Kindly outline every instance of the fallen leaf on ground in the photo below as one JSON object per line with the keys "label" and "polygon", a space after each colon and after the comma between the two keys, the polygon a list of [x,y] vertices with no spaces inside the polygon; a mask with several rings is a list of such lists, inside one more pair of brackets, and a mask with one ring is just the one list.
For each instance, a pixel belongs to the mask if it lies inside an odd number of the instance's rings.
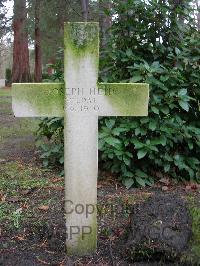
{"label": "fallen leaf on ground", "polygon": [[168,186],[170,184],[170,180],[167,178],[163,178],[165,177],[162,178],[158,181]]}
{"label": "fallen leaf on ground", "polygon": [[196,190],[200,188],[200,186],[197,184],[195,184],[191,183],[193,184],[188,184],[185,188],[186,191],[191,190]]}
{"label": "fallen leaf on ground", "polygon": [[42,260],[38,257],[36,257],[38,261],[39,262],[45,265],[49,265],[51,264],[47,262],[43,260]]}
{"label": "fallen leaf on ground", "polygon": [[21,214],[23,210],[22,208],[19,208],[13,213],[17,214]]}
{"label": "fallen leaf on ground", "polygon": [[23,210],[24,209],[28,209],[29,207],[29,205],[25,203],[25,204],[22,205]]}
{"label": "fallen leaf on ground", "polygon": [[15,203],[20,201],[19,197],[15,196],[11,197],[7,197],[6,200],[8,202],[10,202]]}
{"label": "fallen leaf on ground", "polygon": [[32,192],[34,190],[32,189],[26,189],[28,190],[23,190],[20,192],[22,195],[26,195]]}
{"label": "fallen leaf on ground", "polygon": [[162,189],[162,191],[168,191],[170,189],[166,186],[163,186]]}
{"label": "fallen leaf on ground", "polygon": [[49,190],[53,189],[59,191],[64,191],[64,186],[48,186],[46,187],[45,188],[45,189],[49,189]]}
{"label": "fallen leaf on ground", "polygon": [[0,194],[0,200],[1,202],[5,202],[6,200],[6,195],[4,195]]}
{"label": "fallen leaf on ground", "polygon": [[49,210],[49,206],[47,205],[43,205],[37,208],[40,210],[47,211]]}
{"label": "fallen leaf on ground", "polygon": [[52,178],[49,180],[53,183],[56,183],[64,180],[62,179],[64,178],[59,178],[61,177],[57,178]]}
{"label": "fallen leaf on ground", "polygon": [[124,234],[125,230],[126,229],[119,228],[115,230],[115,233],[117,237],[118,237]]}
{"label": "fallen leaf on ground", "polygon": [[27,239],[23,236],[16,236],[15,239],[18,240],[23,241]]}

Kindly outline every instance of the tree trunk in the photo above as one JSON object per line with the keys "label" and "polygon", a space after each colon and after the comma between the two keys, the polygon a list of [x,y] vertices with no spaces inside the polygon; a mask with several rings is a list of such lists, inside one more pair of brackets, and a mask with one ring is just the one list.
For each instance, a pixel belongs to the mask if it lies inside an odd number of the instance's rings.
{"label": "tree trunk", "polygon": [[112,6],[111,0],[100,0],[99,3],[99,15],[100,29],[102,38],[101,39],[101,47],[104,48],[106,47],[108,40],[109,36],[108,31],[112,24],[112,17],[109,15],[105,14],[104,9],[109,10],[113,7]]}
{"label": "tree trunk", "polygon": [[194,2],[196,3],[197,15],[196,14],[197,22],[197,28],[199,32],[200,30],[200,10],[199,1],[197,0]]}
{"label": "tree trunk", "polygon": [[82,9],[83,19],[86,23],[88,19],[89,5],[89,0],[81,0],[81,5]]}
{"label": "tree trunk", "polygon": [[13,53],[13,57],[12,78],[12,82],[29,82],[30,80],[30,73],[29,60],[28,39],[28,35],[26,25],[27,18],[26,5],[26,0],[14,0],[14,13],[13,24],[14,36]]}
{"label": "tree trunk", "polygon": [[41,43],[41,39],[40,22],[40,6],[41,0],[35,0],[35,82],[41,82],[42,80],[42,56]]}
{"label": "tree trunk", "polygon": [[64,26],[64,22],[68,21],[68,14],[67,10],[68,6],[68,2],[66,1],[61,0],[56,2],[58,2],[58,12],[57,10],[58,23],[61,34],[63,37]]}

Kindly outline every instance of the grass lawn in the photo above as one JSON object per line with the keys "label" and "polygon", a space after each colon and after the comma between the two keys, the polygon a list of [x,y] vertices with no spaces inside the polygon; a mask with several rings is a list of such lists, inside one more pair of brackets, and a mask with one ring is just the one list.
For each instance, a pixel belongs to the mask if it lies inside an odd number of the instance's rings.
{"label": "grass lawn", "polygon": [[11,88],[0,88],[0,97],[5,96],[11,96]]}

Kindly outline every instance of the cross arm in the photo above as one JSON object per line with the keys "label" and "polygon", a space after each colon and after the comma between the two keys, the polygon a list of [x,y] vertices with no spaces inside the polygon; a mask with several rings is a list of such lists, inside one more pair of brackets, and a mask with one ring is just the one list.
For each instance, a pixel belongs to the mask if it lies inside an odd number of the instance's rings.
{"label": "cross arm", "polygon": [[[99,83],[96,88],[89,88],[89,94],[76,96],[73,100],[67,95],[69,101],[66,107],[69,112],[71,112],[70,107],[70,103],[75,106],[78,112],[84,107],[86,114],[91,109],[90,102],[83,107],[81,102],[86,99],[85,96],[88,95],[90,101],[95,103],[95,109],[92,111],[100,116],[148,116],[149,84],[129,83]],[[12,105],[14,113],[16,117],[64,117],[64,110],[65,94],[64,83],[21,83],[12,85]],[[77,92],[77,88],[72,89]]]}
{"label": "cross arm", "polygon": [[98,87],[99,95],[98,99],[100,107],[99,110],[99,116],[148,116],[149,89],[149,85],[144,83],[99,83]]}
{"label": "cross arm", "polygon": [[14,113],[16,117],[64,117],[64,83],[17,83],[12,85],[12,106]]}

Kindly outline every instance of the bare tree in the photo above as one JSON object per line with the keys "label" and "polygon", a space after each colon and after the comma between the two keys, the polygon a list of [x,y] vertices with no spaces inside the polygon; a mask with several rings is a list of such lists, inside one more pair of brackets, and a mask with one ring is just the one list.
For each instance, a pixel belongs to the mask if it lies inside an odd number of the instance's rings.
{"label": "bare tree", "polygon": [[14,36],[13,53],[13,57],[12,78],[12,82],[29,82],[30,80],[30,75],[29,58],[28,41],[27,24],[26,26],[27,19],[26,0],[14,0],[14,13],[13,24]]}
{"label": "bare tree", "polygon": [[89,5],[89,0],[81,0],[81,4],[83,17],[84,21],[87,21],[88,19]]}
{"label": "bare tree", "polygon": [[[109,36],[108,31],[112,24],[112,16],[108,14],[112,7],[112,5],[111,0],[100,0],[99,3],[99,18],[101,34],[102,36],[101,47],[104,48],[106,47]],[[109,12],[106,12],[107,11]]]}
{"label": "bare tree", "polygon": [[41,39],[40,22],[40,8],[41,0],[35,0],[35,81],[37,82],[41,82],[42,78],[42,56],[41,43]]}
{"label": "bare tree", "polygon": [[5,1],[0,0],[0,40],[4,34],[6,27],[6,10],[4,4]]}
{"label": "bare tree", "polygon": [[196,14],[197,18],[197,26],[199,32],[200,30],[200,4],[198,0],[195,0],[197,12],[197,16]]}

